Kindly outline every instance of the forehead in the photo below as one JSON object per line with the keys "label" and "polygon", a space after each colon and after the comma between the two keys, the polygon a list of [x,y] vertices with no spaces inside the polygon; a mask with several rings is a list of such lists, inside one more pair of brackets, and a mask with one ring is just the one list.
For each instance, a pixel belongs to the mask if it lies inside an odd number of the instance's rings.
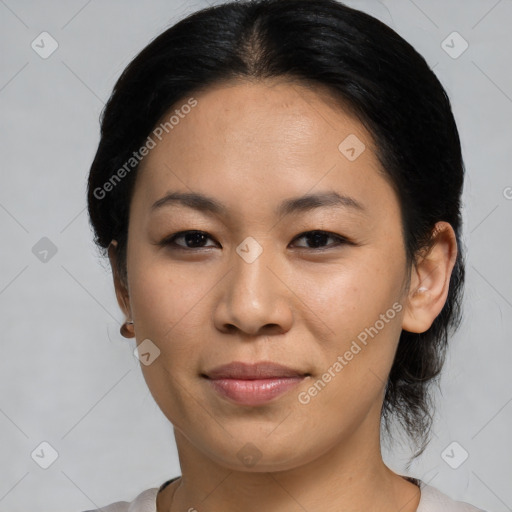
{"label": "forehead", "polygon": [[[184,98],[162,117],[160,125],[165,129],[165,121],[170,119],[171,115],[186,109],[187,113],[180,116],[173,115],[175,125],[164,131],[174,134],[172,138],[163,133],[166,143],[188,147],[192,144],[196,148],[203,142],[222,139],[223,151],[228,146],[243,144],[240,150],[260,149],[273,152],[275,158],[276,147],[283,151],[286,145],[309,153],[311,148],[322,145],[332,153],[337,154],[338,139],[344,134],[355,133],[370,143],[371,136],[340,98],[336,98],[325,86],[302,84],[282,78],[269,80],[223,82],[207,89],[194,96],[197,104],[192,110],[185,106],[190,98]],[[153,151],[149,160],[159,156],[160,151]],[[195,136],[193,141],[189,139],[191,135]],[[210,152],[216,148],[210,147]]]}
{"label": "forehead", "polygon": [[255,82],[230,82],[211,87],[191,97],[197,102],[193,108],[179,108],[190,103],[190,98],[185,98],[162,117],[162,127],[174,115],[173,124],[162,130],[159,138],[151,135],[156,144],[139,166],[136,189],[143,189],[145,199],[155,201],[170,190],[194,191],[217,196],[227,204],[241,203],[249,210],[264,198],[266,203],[276,201],[284,196],[296,196],[320,189],[336,190],[339,194],[364,196],[370,188],[387,186],[375,153],[373,140],[360,121],[323,87],[310,88],[302,84],[285,80],[268,80]]}

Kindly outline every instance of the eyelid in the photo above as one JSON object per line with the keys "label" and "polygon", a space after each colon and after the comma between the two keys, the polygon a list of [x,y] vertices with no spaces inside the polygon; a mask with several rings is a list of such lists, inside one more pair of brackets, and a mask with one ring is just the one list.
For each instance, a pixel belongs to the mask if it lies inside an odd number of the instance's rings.
{"label": "eyelid", "polygon": [[314,251],[318,252],[327,250],[333,247],[337,247],[341,245],[355,245],[355,243],[343,236],[336,233],[320,229],[314,229],[312,230],[307,230],[296,236],[293,240],[294,241],[303,237],[310,234],[316,233],[326,235],[336,240],[336,243],[325,246],[324,247],[316,248],[300,247],[300,249],[306,249],[304,250]]}
{"label": "eyelid", "polygon": [[[192,229],[187,230],[183,230],[172,234],[166,237],[161,241],[156,244],[162,246],[167,246],[174,243],[175,239],[180,238],[188,234],[192,233],[196,233],[206,235],[207,238],[214,240],[214,239],[210,234],[205,231]],[[186,251],[194,251],[211,248],[211,246],[206,247],[190,248],[176,244],[175,244],[178,249],[182,249]]]}
{"label": "eyelid", "polygon": [[[345,237],[336,233],[319,229],[313,229],[311,230],[307,230],[295,236],[292,241],[293,242],[306,236],[316,233],[326,235],[335,240],[335,242],[326,246],[317,248],[313,247],[297,247],[299,249],[316,252],[321,252],[344,245],[357,245],[356,243]],[[190,248],[175,243],[175,240],[191,233],[195,233],[204,235],[211,240],[215,240],[208,232],[200,230],[188,229],[190,230],[183,230],[170,235],[156,244],[164,247],[174,244],[174,248],[192,252],[212,248],[212,246]]]}

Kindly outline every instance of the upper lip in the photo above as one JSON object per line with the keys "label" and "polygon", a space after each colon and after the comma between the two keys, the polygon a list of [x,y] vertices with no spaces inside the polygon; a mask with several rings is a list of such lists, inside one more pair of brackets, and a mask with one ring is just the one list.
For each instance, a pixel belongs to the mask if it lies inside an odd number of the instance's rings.
{"label": "upper lip", "polygon": [[266,361],[254,363],[247,363],[237,361],[216,367],[205,374],[209,379],[221,379],[225,378],[236,379],[264,379],[268,378],[305,376],[307,373],[294,369],[275,363]]}

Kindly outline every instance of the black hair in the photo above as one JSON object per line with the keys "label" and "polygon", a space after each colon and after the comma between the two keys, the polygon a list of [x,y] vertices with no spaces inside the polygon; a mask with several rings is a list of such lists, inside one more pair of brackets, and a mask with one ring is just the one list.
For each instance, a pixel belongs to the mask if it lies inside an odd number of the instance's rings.
{"label": "black hair", "polygon": [[465,273],[461,240],[461,199],[464,171],[459,135],[446,92],[422,56],[391,28],[373,17],[334,0],[240,0],[209,7],[191,14],[163,32],[139,53],[121,74],[101,115],[101,138],[88,178],[88,209],[97,244],[104,257],[111,240],[118,240],[117,272],[126,280],[126,251],[129,211],[138,165],[135,161],[130,169],[126,165],[164,115],[180,102],[209,87],[230,80],[258,80],[282,77],[329,90],[355,113],[374,139],[378,158],[384,172],[398,195],[402,217],[402,227],[408,263],[414,262],[420,253],[431,246],[435,224],[439,221],[449,222],[457,235],[458,255],[450,279],[448,297],[441,312],[427,331],[420,334],[402,331],[386,388],[381,418],[387,433],[391,435],[390,420],[397,419],[417,448],[413,458],[421,454],[429,442],[433,419],[432,384],[437,382],[443,365],[449,336],[460,324],[463,287]]}

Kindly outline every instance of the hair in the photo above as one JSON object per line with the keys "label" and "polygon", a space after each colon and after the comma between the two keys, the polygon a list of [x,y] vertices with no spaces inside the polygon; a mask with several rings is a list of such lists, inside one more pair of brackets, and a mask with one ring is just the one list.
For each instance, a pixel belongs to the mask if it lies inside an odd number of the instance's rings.
{"label": "hair", "polygon": [[112,239],[118,240],[116,272],[126,282],[126,257],[129,211],[138,165],[128,172],[119,173],[166,113],[193,94],[228,81],[282,78],[329,91],[354,113],[374,139],[378,159],[399,200],[407,264],[417,262],[419,255],[432,246],[435,225],[439,220],[450,223],[455,232],[458,249],[457,258],[450,279],[448,295],[442,310],[428,330],[422,333],[402,331],[386,387],[381,416],[386,433],[391,436],[391,419],[398,420],[417,449],[411,460],[420,455],[429,443],[433,419],[432,384],[437,383],[444,361],[449,336],[459,327],[465,273],[461,240],[461,200],[464,172],[459,136],[448,95],[422,56],[392,29],[373,17],[334,0],[242,0],[228,2],[194,12],[160,34],[133,59],[120,76],[101,115],[101,137],[88,179],[88,210],[97,246],[104,257]]}

